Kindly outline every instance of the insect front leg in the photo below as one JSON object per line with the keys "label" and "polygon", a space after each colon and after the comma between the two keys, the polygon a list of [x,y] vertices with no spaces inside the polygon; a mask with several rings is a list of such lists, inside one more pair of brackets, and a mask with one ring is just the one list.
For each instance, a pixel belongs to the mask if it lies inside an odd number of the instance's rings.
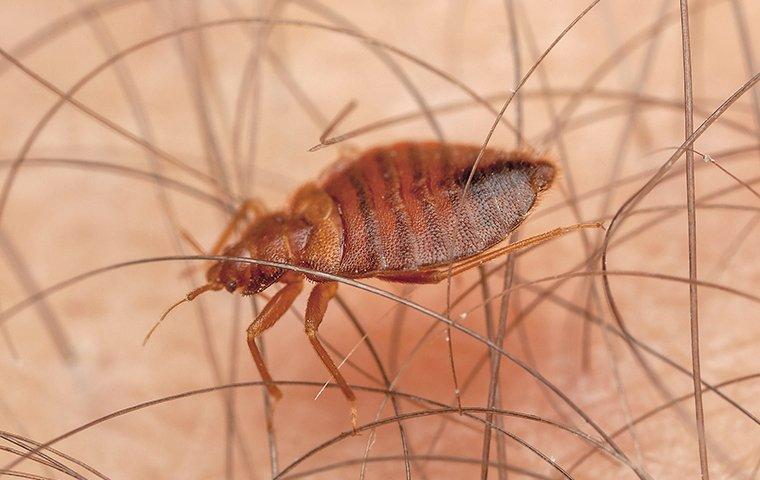
{"label": "insect front leg", "polygon": [[257,199],[251,198],[244,201],[235,213],[215,243],[210,252],[211,255],[218,255],[222,250],[232,235],[237,229],[241,222],[246,219],[251,215],[254,218],[262,216],[266,214],[266,209],[261,201]]}
{"label": "insect front leg", "polygon": [[338,286],[337,282],[322,282],[315,285],[311,292],[308,300],[305,318],[305,327],[306,333],[314,349],[322,362],[331,374],[339,386],[350,405],[352,425],[354,431],[356,434],[358,412],[356,406],[356,396],[317,337],[318,329],[324,317],[327,306],[330,300],[335,296]]}
{"label": "insect front leg", "polygon": [[260,351],[256,343],[256,338],[267,329],[274,325],[291,306],[303,288],[303,282],[301,278],[286,284],[280,291],[275,294],[256,318],[250,325],[247,330],[247,341],[249,349],[263,381],[272,397],[279,400],[282,396],[280,389],[274,384]]}
{"label": "insect front leg", "polygon": [[[238,228],[241,222],[249,217],[256,218],[266,214],[266,209],[261,201],[257,199],[252,198],[244,201],[230,220],[214,244],[211,250],[208,253],[193,236],[190,232],[183,229],[180,232],[181,237],[200,255],[219,255],[222,251],[229,239]],[[198,266],[194,265],[185,270],[182,275],[184,277],[189,277],[195,272]]]}

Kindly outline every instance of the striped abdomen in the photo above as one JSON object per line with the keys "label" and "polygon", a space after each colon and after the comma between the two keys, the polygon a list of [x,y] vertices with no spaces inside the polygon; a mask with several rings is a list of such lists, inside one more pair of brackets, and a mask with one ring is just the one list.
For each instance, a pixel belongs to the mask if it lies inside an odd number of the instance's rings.
{"label": "striped abdomen", "polygon": [[344,233],[343,255],[340,267],[340,274],[355,277],[374,272],[415,270],[424,267],[446,264],[472,256],[502,241],[524,220],[540,193],[551,185],[555,170],[550,162],[534,158],[525,152],[504,152],[488,149],[479,163],[466,197],[462,197],[463,188],[479,150],[477,146],[445,145],[438,143],[415,143],[409,142],[368,150],[355,160],[341,165],[321,182],[321,187],[334,199],[340,210]]}

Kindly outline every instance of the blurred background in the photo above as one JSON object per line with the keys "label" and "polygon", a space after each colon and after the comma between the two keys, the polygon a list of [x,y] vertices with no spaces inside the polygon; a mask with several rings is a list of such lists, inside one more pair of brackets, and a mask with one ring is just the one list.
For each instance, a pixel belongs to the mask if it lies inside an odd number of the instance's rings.
{"label": "blurred background", "polygon": [[[684,140],[684,85],[680,7],[677,1],[476,0],[371,2],[198,0],[0,1],[0,163],[4,185],[0,214],[0,420],[3,475],[27,478],[115,478],[250,479],[279,478],[499,478],[656,479],[756,477],[760,463],[760,335],[758,287],[760,90],[750,88],[695,141],[697,279],[704,435],[697,430],[692,359],[685,155],[670,158]],[[286,395],[275,406],[268,400],[244,343],[254,306],[250,300],[218,291],[176,309],[144,348],[141,339],[166,308],[202,282],[203,261],[147,262],[76,277],[122,262],[196,253],[182,235],[183,230],[209,249],[242,199],[256,196],[272,209],[283,208],[292,191],[340,158],[373,146],[411,138],[481,145],[506,99],[529,73],[488,144],[496,149],[532,148],[557,160],[562,176],[520,232],[520,238],[579,221],[610,220],[665,165],[658,182],[609,230],[607,286],[600,275],[603,231],[576,233],[452,279],[450,317],[469,331],[453,330],[450,359],[445,325],[440,319],[350,286],[342,286],[319,331],[342,371],[358,393],[361,434],[352,437],[348,405],[337,388],[319,389],[330,378],[310,347],[299,320],[307,295],[262,339],[270,370]],[[695,128],[758,72],[760,10],[753,0],[688,1]],[[407,287],[370,279],[365,282],[446,315],[447,285]],[[353,102],[354,108],[327,136],[347,134],[344,141],[310,152],[337,114]],[[55,438],[52,448],[17,463],[20,456]],[[458,414],[451,364],[455,367],[463,411]],[[587,10],[535,69],[535,61]],[[510,356],[489,349],[487,338]]]}

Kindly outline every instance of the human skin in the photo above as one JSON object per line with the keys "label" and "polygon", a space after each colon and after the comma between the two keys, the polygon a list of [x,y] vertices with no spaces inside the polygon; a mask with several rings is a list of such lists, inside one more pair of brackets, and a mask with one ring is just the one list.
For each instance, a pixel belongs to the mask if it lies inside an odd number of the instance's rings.
{"label": "human skin", "polygon": [[[309,153],[330,120],[353,99],[357,108],[334,129],[337,134],[421,107],[374,51],[357,39],[311,26],[276,25],[262,31],[230,2],[143,2],[104,3],[84,16],[72,13],[90,3],[44,1],[0,4],[0,47],[11,53],[43,26],[69,15],[68,29],[15,58],[64,91],[115,52],[183,25],[235,17],[236,23],[212,25],[141,48],[85,85],[74,98],[134,135],[129,140],[71,105],[64,105],[35,141],[0,214],[4,267],[0,272],[0,307],[8,310],[37,290],[91,270],[129,260],[196,254],[178,233],[185,229],[207,250],[229,220],[217,202],[225,193],[167,161],[165,153],[218,180],[224,171],[235,197],[256,196],[272,209],[283,208],[291,192],[339,159],[364,148],[405,139],[436,139],[436,132],[422,116]],[[569,474],[575,478],[637,478],[634,464],[643,478],[698,478],[701,469],[695,410],[689,301],[685,156],[680,156],[663,180],[616,229],[570,235],[517,257],[512,286],[581,269],[588,276],[534,284],[510,292],[503,350],[533,372],[502,356],[498,379],[501,409],[540,417],[587,433],[591,440],[530,419],[498,415],[491,421],[567,470],[602,437],[591,422],[607,435],[679,396],[687,397],[613,438],[626,461],[597,453]],[[201,283],[205,262],[166,261],[116,269],[70,286],[1,322],[9,340],[0,349],[0,428],[44,442],[114,411],[183,392],[260,379],[245,346],[245,330],[252,314],[249,300],[217,291],[175,309],[144,348],[140,341],[165,309]],[[528,145],[555,159],[562,175],[519,232],[520,238],[579,221],[610,221],[615,212],[651,178],[684,140],[682,43],[677,1],[668,3],[664,18],[659,2],[601,2],[552,50],[509,107],[504,118],[519,125]],[[274,408],[268,437],[264,390],[254,384],[199,394],[130,412],[64,439],[54,446],[112,478],[267,478],[272,476],[269,437],[276,441],[278,473],[315,447],[350,430],[349,408],[339,390],[330,388],[313,400],[328,375],[314,353],[293,311],[263,336],[269,368],[275,379],[312,383],[280,386],[285,396]],[[337,363],[364,338],[342,370],[350,384],[386,390],[367,340],[376,350],[395,391],[438,403],[398,397],[399,414],[445,409],[403,420],[413,478],[477,478],[481,472],[484,409],[489,406],[488,334],[477,270],[451,281],[451,300],[475,284],[476,288],[449,312],[456,322],[451,345],[464,411],[462,416],[442,406],[456,407],[445,325],[447,284],[410,288],[369,279],[363,282],[432,310],[438,319],[352,285],[340,285],[339,294],[367,332],[359,334],[338,302],[331,304],[319,333],[340,353],[330,352]],[[707,464],[711,478],[752,478],[758,463],[758,355],[756,229],[751,228],[759,196],[696,153],[697,265],[701,375],[711,385],[735,382],[703,395]],[[508,10],[500,2],[455,2],[432,6],[427,2],[343,2],[329,6],[366,34],[408,52],[460,80],[480,95],[501,94],[491,103],[497,112],[516,79]],[[755,73],[757,60],[748,61],[740,39],[743,24],[757,56],[759,13],[748,1],[689,3],[696,126]],[[358,478],[366,445],[373,440],[365,473],[372,478],[403,478],[405,468],[398,425],[392,422],[326,447],[287,473],[305,472],[349,459],[356,463],[310,474],[309,478]],[[757,150],[721,153],[757,144],[756,88],[741,97],[693,146],[755,189]],[[7,62],[0,64],[2,159],[16,159],[34,126],[59,97]],[[573,2],[516,2],[521,73],[588,4]],[[506,460],[512,479],[529,473],[558,479],[558,469],[513,438],[505,440],[496,430],[492,433],[490,478],[499,476],[498,462]],[[481,144],[495,115],[479,105],[434,115],[447,141]],[[460,87],[393,54],[430,106],[472,100]],[[262,5],[257,13],[330,25],[336,18],[320,16],[315,2]],[[358,389],[360,426],[396,415],[382,393]],[[91,160],[155,173],[193,186],[203,197],[178,187],[94,165],[62,164],[61,159]],[[256,95],[243,101],[244,122],[236,128],[236,101],[248,59],[259,55],[260,67],[252,67]],[[599,257],[583,262],[609,233],[609,292],[604,291]],[[515,132],[499,126],[489,144],[494,148],[516,148]],[[570,122],[552,126],[588,80],[595,93],[579,97]],[[491,297],[504,289],[504,268],[498,268],[487,282]],[[12,468],[51,477],[53,472],[26,461]],[[495,336],[502,299],[489,301]],[[643,40],[629,56],[620,48],[638,35]],[[593,193],[572,208],[566,201],[573,194]],[[306,108],[294,98],[291,81],[310,103]],[[665,18],[661,37],[646,28]],[[604,77],[591,74],[608,60],[610,68]],[[419,339],[434,325],[430,339],[414,352]],[[530,307],[542,291],[552,294],[535,308]],[[302,294],[293,310],[303,313],[306,295]],[[625,342],[620,323],[638,344]]]}

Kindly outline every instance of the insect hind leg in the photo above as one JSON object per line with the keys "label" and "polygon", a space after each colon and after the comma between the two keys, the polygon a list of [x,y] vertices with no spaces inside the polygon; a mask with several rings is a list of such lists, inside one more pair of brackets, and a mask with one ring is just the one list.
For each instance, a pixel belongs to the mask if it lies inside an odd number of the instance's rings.
{"label": "insect hind leg", "polygon": [[[597,222],[595,223],[581,223],[554,229],[510,244],[488,250],[454,265],[451,274],[453,276],[475,267],[506,254],[530,248],[539,245],[577,230],[588,228],[604,228],[602,223]],[[446,277],[445,273],[441,280]]]}
{"label": "insect hind leg", "polygon": [[487,250],[450,266],[444,265],[437,265],[429,268],[414,271],[392,272],[378,275],[379,278],[389,281],[394,281],[403,283],[430,284],[439,283],[448,277],[457,275],[477,266],[506,254],[530,248],[541,244],[574,231],[586,228],[603,228],[602,223],[582,223],[558,228],[509,244]]}

